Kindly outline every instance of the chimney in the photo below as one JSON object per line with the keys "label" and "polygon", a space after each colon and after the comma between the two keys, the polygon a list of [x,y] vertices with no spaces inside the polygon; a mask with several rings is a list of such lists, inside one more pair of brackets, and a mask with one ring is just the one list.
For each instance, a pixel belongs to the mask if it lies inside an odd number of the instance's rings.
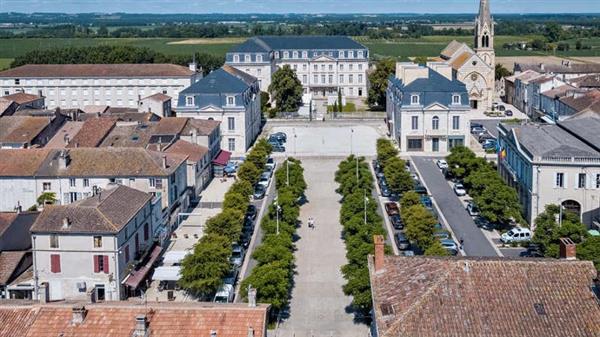
{"label": "chimney", "polygon": [[375,253],[374,265],[376,273],[382,270],[383,270],[384,264],[384,239],[382,235],[375,235],[374,237]]}
{"label": "chimney", "polygon": [[167,161],[167,156],[165,155],[164,154],[162,158],[163,160],[162,165],[163,163],[163,169],[167,169],[168,168]]}
{"label": "chimney", "polygon": [[64,150],[59,153],[58,163],[59,161],[59,169],[63,169],[62,170],[66,169],[69,164],[69,160],[70,158],[69,154],[67,150]]}
{"label": "chimney", "polygon": [[248,330],[247,337],[253,337],[255,336],[254,329],[252,327],[248,327]]}
{"label": "chimney", "polygon": [[62,228],[65,229],[69,228],[70,226],[70,222],[68,218],[66,216],[64,219],[63,217],[62,224]]}
{"label": "chimney", "polygon": [[197,64],[196,62],[193,62],[189,63],[189,70],[195,73],[196,71],[197,73],[198,66],[197,68]]}
{"label": "chimney", "polygon": [[255,288],[251,288],[251,286],[248,290],[248,306],[251,307],[256,307],[256,299],[257,291]]}
{"label": "chimney", "polygon": [[539,67],[541,71],[545,71],[545,65],[544,63],[540,63],[539,66]]}
{"label": "chimney", "polygon": [[46,282],[42,282],[39,287],[38,291],[38,295],[40,303],[44,304],[48,302],[48,285]]}
{"label": "chimney", "polygon": [[87,312],[86,308],[82,305],[77,305],[72,308],[72,325],[84,323],[83,322],[86,316]]}
{"label": "chimney", "polygon": [[147,318],[145,314],[140,314],[135,317],[135,328],[132,337],[145,337],[149,336],[150,333],[148,325]]}
{"label": "chimney", "polygon": [[68,145],[70,142],[70,138],[68,134],[65,134],[64,139],[65,145]]}
{"label": "chimney", "polygon": [[425,79],[429,77],[429,68],[421,66],[417,64],[410,62],[400,62],[396,64],[396,77],[402,81],[406,85],[407,85],[418,79],[425,78]]}
{"label": "chimney", "polygon": [[211,330],[210,333],[210,337],[217,337],[217,331],[215,330]]}
{"label": "chimney", "polygon": [[571,260],[576,260],[576,245],[572,239],[568,238],[560,238],[559,247],[559,253],[560,259]]}
{"label": "chimney", "polygon": [[192,138],[192,142],[193,144],[197,144],[197,131],[194,127],[194,129],[192,129],[192,133],[191,134]]}

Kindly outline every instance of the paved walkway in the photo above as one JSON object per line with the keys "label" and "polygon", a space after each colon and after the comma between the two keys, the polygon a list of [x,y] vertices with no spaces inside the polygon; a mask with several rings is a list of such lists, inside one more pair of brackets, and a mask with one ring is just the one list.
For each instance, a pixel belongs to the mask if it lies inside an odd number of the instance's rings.
{"label": "paved walkway", "polygon": [[[351,304],[351,298],[343,294],[342,286],[345,282],[339,268],[346,263],[344,242],[341,237],[342,228],[338,221],[340,212],[339,196],[335,192],[337,185],[334,180],[334,174],[339,163],[339,159],[302,159],[305,170],[305,176],[308,186],[306,193],[309,202],[302,207],[300,216],[302,225],[297,232],[301,238],[297,243],[295,285],[293,289],[289,318],[282,323],[276,334],[279,337],[333,337],[337,336],[350,337],[364,337],[368,335],[368,327],[363,324],[354,324],[352,313],[347,313],[346,308]],[[311,231],[306,224],[309,217],[314,217],[316,221],[315,229]]]}
{"label": "paved walkway", "polygon": [[457,239],[464,238],[464,251],[467,256],[498,256],[498,253],[479,228],[477,228],[472,218],[468,214],[460,200],[455,194],[436,165],[433,159],[421,157],[412,157],[412,161],[430,193],[434,198]]}

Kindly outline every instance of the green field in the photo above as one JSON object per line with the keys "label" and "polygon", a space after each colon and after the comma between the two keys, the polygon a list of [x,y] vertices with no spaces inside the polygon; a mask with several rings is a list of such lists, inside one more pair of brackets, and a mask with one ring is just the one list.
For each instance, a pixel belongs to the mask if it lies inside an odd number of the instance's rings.
{"label": "green field", "polygon": [[[191,55],[195,52],[208,53],[216,55],[224,55],[230,48],[244,40],[236,38],[200,39],[196,41],[189,39],[157,38],[78,38],[74,39],[60,38],[33,38],[29,39],[23,38],[0,40],[0,69],[6,68],[13,58],[33,50],[41,50],[56,47],[108,45],[125,45],[141,47],[146,47],[159,52],[170,55]],[[416,56],[438,56],[447,44],[453,39],[473,45],[473,38],[469,36],[426,36],[418,39],[370,40],[364,37],[354,38],[370,49],[372,57],[391,57],[404,58]],[[497,56],[514,56],[547,55],[538,51],[502,50],[503,43],[523,41],[530,41],[541,36],[496,36],[495,43]],[[584,50],[575,50],[575,40],[565,41],[571,43],[571,50],[566,52],[557,51],[556,56],[600,56],[600,38],[582,39],[584,44],[592,46],[592,49]],[[186,43],[173,44],[182,41],[186,41]]]}

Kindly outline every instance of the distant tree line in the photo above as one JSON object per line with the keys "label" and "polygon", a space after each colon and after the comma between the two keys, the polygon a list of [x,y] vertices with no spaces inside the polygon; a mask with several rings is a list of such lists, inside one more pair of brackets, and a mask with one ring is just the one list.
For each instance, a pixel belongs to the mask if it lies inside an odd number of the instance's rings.
{"label": "distant tree line", "polygon": [[105,64],[130,63],[170,63],[182,65],[188,65],[194,58],[203,71],[207,73],[220,67],[224,64],[224,58],[210,54],[201,53],[197,53],[193,56],[171,55],[166,55],[152,50],[148,48],[144,48],[128,46],[119,46],[101,45],[103,46],[55,48],[44,50],[37,50],[31,51],[21,56],[16,57],[10,67],[15,67],[27,64],[92,64],[96,63]]}

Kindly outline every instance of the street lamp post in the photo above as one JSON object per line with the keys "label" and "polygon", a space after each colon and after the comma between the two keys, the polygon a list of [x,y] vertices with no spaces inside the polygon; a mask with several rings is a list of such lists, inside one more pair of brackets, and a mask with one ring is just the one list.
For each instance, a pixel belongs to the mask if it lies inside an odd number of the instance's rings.
{"label": "street lamp post", "polygon": [[353,135],[354,131],[352,127],[351,129],[350,142],[350,153],[352,156],[353,152]]}
{"label": "street lamp post", "polygon": [[279,235],[279,214],[281,210],[281,208],[278,204],[277,197],[275,199],[275,203],[274,203],[276,207],[276,235]]}
{"label": "street lamp post", "polygon": [[368,198],[366,196],[366,190],[362,190],[364,191],[364,223],[366,226],[367,222],[367,206]]}
{"label": "street lamp post", "polygon": [[290,158],[286,159],[286,178],[287,186],[289,186],[289,159]]}
{"label": "street lamp post", "polygon": [[358,157],[356,157],[356,175],[357,185],[359,182],[359,164]]}

